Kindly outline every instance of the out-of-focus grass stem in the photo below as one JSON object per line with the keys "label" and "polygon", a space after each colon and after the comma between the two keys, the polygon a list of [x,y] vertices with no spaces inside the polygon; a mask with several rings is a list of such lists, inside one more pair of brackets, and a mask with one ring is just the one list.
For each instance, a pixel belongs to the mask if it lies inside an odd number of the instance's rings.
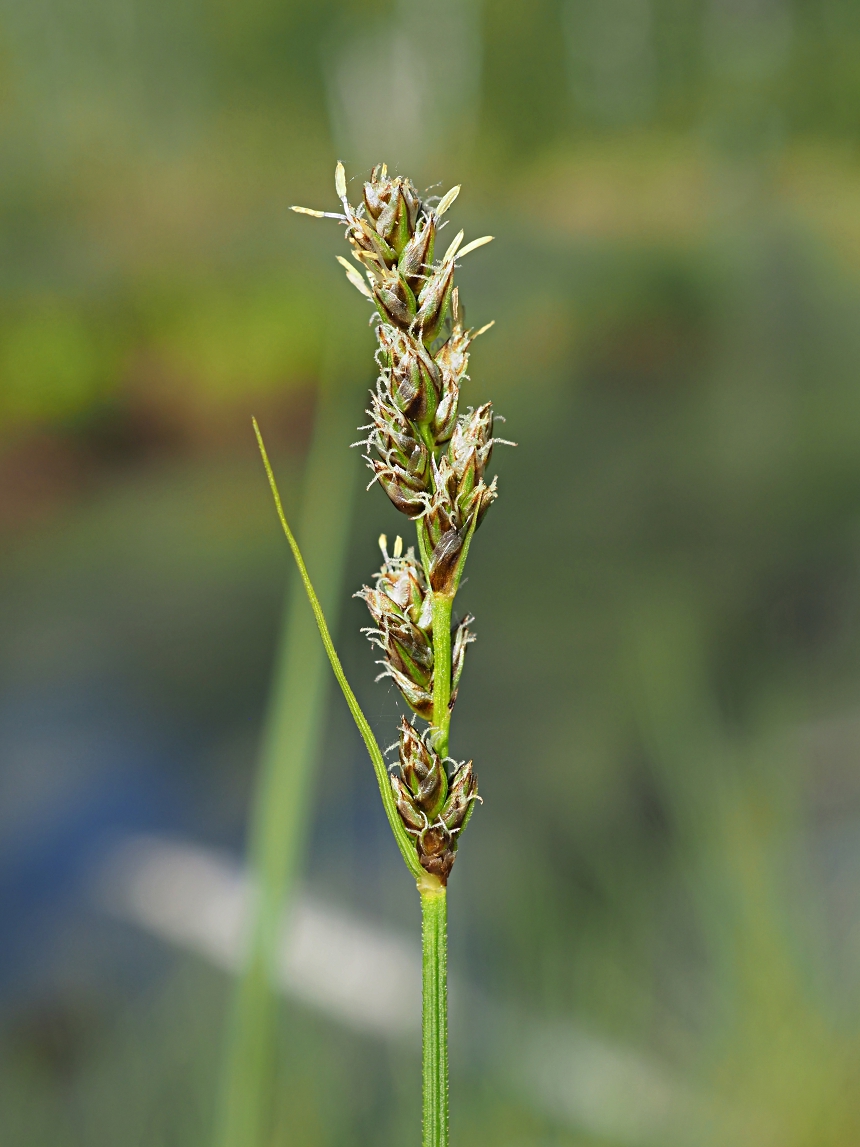
{"label": "out-of-focus grass stem", "polygon": [[[266,1142],[277,1039],[277,970],[283,917],[303,858],[311,811],[312,777],[321,737],[328,681],[325,655],[300,577],[290,578],[263,733],[249,830],[248,857],[256,891],[249,922],[246,963],[237,983],[228,1030],[214,1141],[217,1147],[257,1147]],[[355,463],[347,448],[360,411],[360,390],[346,381],[355,375],[350,348],[333,324],[327,335],[313,434],[304,477],[298,532],[321,600],[334,623],[339,612],[340,594],[355,482]]]}

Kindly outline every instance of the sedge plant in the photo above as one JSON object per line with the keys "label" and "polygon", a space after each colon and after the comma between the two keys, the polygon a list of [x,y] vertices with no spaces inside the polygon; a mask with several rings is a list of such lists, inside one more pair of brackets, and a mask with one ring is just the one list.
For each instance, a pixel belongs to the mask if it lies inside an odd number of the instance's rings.
{"label": "sedge plant", "polygon": [[479,799],[473,762],[455,760],[449,753],[449,730],[468,645],[474,640],[471,615],[456,619],[453,608],[473,536],[497,494],[496,480],[484,480],[495,442],[492,404],[460,411],[460,387],[466,376],[471,342],[488,328],[466,329],[454,273],[459,259],[491,240],[488,235],[464,246],[461,230],[438,259],[435,252],[444,217],[460,192],[457,186],[440,198],[422,199],[409,179],[390,176],[384,163],[374,167],[358,208],[349,203],[343,165],[337,164],[335,183],[342,212],[326,212],[297,207],[293,210],[319,218],[332,218],[343,224],[354,262],[339,257],[350,281],[373,306],[379,375],[370,400],[364,445],[367,464],[395,507],[415,524],[416,542],[405,549],[399,536],[389,552],[386,536],[379,537],[383,561],[372,586],[358,592],[368,607],[373,622],[364,631],[381,654],[382,678],[392,678],[413,716],[400,722],[397,763],[390,769],[345,676],[301,554],[286,519],[259,429],[255,429],[280,520],[303,580],[329,660],[370,755],[392,832],[420,895],[422,914],[422,1011],[423,1147],[448,1147],[447,954],[447,884],[463,833]]}

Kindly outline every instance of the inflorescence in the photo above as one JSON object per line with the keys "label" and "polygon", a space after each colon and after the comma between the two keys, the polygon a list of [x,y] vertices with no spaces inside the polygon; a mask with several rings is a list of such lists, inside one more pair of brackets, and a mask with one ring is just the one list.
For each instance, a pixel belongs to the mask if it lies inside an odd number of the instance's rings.
{"label": "inflorescence", "polygon": [[[399,537],[390,556],[384,536],[380,540],[384,560],[373,589],[366,586],[357,594],[366,602],[374,623],[364,631],[381,653],[382,676],[392,678],[412,712],[430,725],[422,735],[403,718],[399,742],[399,774],[390,777],[401,821],[415,840],[420,865],[446,883],[458,840],[479,795],[472,763],[455,762],[445,755],[448,720],[455,701],[468,644],[474,640],[470,616],[450,625],[450,654],[437,671],[433,629],[436,601],[454,599],[472,535],[497,497],[497,480],[484,481],[494,444],[506,441],[493,436],[494,417],[491,403],[459,412],[460,388],[467,372],[470,344],[493,323],[475,331],[465,328],[454,272],[458,259],[492,240],[488,235],[464,246],[461,230],[438,261],[433,259],[443,217],[460,193],[456,186],[439,199],[421,199],[410,179],[389,176],[386,165],[377,165],[363,188],[363,202],[353,209],[348,200],[344,167],[338,163],[335,182],[343,213],[292,208],[319,218],[333,218],[344,224],[355,263],[338,257],[351,283],[373,304],[379,373],[367,413],[366,437],[356,444],[366,447],[366,462],[396,508],[417,523],[418,557],[411,546],[404,555]],[[438,710],[436,671],[451,675],[443,730]]]}

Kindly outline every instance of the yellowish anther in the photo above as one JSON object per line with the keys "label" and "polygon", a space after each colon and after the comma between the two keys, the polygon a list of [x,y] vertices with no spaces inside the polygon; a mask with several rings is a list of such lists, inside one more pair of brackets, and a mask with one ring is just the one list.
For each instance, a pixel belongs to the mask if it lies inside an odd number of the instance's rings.
{"label": "yellowish anther", "polygon": [[402,537],[398,535],[395,540],[393,552],[393,556],[396,558],[400,558],[402,554],[403,550],[403,541]]}
{"label": "yellowish anther", "polygon": [[383,533],[378,537],[378,544],[383,556],[386,561],[388,560],[387,543],[387,535]]}
{"label": "yellowish anther", "polygon": [[485,236],[468,243],[459,253],[459,257],[461,258],[472,251],[487,244],[493,240],[494,236]]}
{"label": "yellowish anther", "polygon": [[455,256],[462,241],[464,236],[464,230],[459,230],[461,231],[457,234],[444,255],[442,262],[446,263]]}
{"label": "yellowish anther", "polygon": [[336,193],[341,200],[345,199],[347,194],[344,164],[340,161],[337,162],[335,175]]}
{"label": "yellowish anther", "polygon": [[381,177],[383,180],[387,178],[388,172],[387,164],[383,163],[381,166]]}
{"label": "yellowish anther", "polygon": [[472,338],[474,340],[495,325],[495,320],[492,320],[476,331]]}
{"label": "yellowish anther", "polygon": [[456,199],[460,191],[460,184],[449,190],[441,199],[435,210],[436,217],[439,218],[447,211]]}
{"label": "yellowish anther", "polygon": [[295,212],[311,216],[317,218],[325,218],[326,213],[322,211],[294,205],[290,208]]}
{"label": "yellowish anther", "polygon": [[336,256],[337,261],[342,265],[350,282],[367,298],[372,299],[372,295],[358,270],[342,256]]}

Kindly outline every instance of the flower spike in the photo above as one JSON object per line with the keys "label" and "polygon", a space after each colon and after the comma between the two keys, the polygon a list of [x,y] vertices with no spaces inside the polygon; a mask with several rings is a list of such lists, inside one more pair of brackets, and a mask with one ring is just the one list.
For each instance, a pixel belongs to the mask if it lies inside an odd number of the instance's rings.
{"label": "flower spike", "polygon": [[399,774],[390,778],[398,816],[413,842],[420,867],[444,884],[451,870],[460,835],[477,799],[477,785],[471,763],[459,766],[447,756],[448,727],[461,682],[467,648],[475,639],[470,615],[456,622],[451,610],[473,534],[498,496],[496,479],[487,475],[494,446],[509,443],[493,434],[494,414],[491,402],[461,411],[460,393],[467,376],[471,343],[493,325],[492,321],[475,330],[468,329],[454,277],[460,259],[492,241],[490,234],[465,243],[460,229],[440,258],[433,256],[442,220],[461,192],[456,184],[437,201],[423,198],[408,178],[391,175],[386,164],[377,164],[363,184],[359,204],[350,205],[344,164],[337,162],[334,185],[343,213],[294,208],[299,213],[343,222],[353,261],[337,256],[351,284],[374,304],[378,375],[359,442],[373,477],[397,509],[416,523],[418,545],[405,549],[399,536],[391,552],[384,534],[379,539],[383,562],[372,583],[357,594],[367,605],[373,623],[363,631],[381,655],[379,678],[393,681],[414,719],[428,722],[423,735],[403,720],[399,745]]}

